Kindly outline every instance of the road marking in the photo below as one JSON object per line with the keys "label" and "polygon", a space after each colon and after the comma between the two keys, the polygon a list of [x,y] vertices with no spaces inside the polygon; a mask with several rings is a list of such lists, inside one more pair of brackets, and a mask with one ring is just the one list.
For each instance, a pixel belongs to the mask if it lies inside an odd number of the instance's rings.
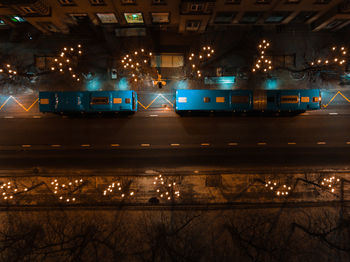
{"label": "road marking", "polygon": [[15,118],[12,116],[6,116],[3,118],[10,119]]}
{"label": "road marking", "polygon": [[333,113],[329,113],[329,115],[337,115],[339,114],[335,112]]}
{"label": "road marking", "polygon": [[237,146],[239,144],[237,143],[228,143],[229,146]]}
{"label": "road marking", "polygon": [[149,147],[151,145],[149,144],[141,144],[142,147]]}
{"label": "road marking", "polygon": [[150,115],[150,117],[158,117],[158,115]]}
{"label": "road marking", "polygon": [[288,142],[288,145],[296,145],[296,143],[294,142]]}
{"label": "road marking", "polygon": [[257,143],[257,145],[266,145],[268,143],[264,142],[261,142]]}
{"label": "road marking", "polygon": [[34,116],[32,117],[37,119],[41,118],[41,116]]}
{"label": "road marking", "polygon": [[52,144],[51,147],[56,148],[61,147],[61,145],[57,144]]}
{"label": "road marking", "polygon": [[210,144],[208,143],[201,143],[201,146],[210,146]]}
{"label": "road marking", "polygon": [[21,146],[24,148],[30,148],[32,146],[28,144],[26,144]]}
{"label": "road marking", "polygon": [[174,143],[176,144],[172,144],[170,145],[175,147],[177,146],[180,146],[180,144],[178,144]]}
{"label": "road marking", "polygon": [[111,147],[119,147],[121,145],[117,144],[111,144]]}
{"label": "road marking", "polygon": [[349,145],[350,143],[350,142],[347,142],[345,143]]}
{"label": "road marking", "polygon": [[318,145],[325,145],[327,143],[325,142],[321,141],[323,142],[317,142]]}
{"label": "road marking", "polygon": [[81,144],[81,147],[90,147],[90,144]]}
{"label": "road marking", "polygon": [[299,114],[302,115],[309,115],[309,113],[301,113],[303,114]]}

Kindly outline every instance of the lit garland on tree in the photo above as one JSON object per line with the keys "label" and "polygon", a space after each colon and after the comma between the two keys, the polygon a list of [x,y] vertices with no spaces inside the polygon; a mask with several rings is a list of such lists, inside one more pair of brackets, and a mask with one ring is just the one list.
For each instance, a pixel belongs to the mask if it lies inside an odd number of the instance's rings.
{"label": "lit garland on tree", "polygon": [[213,56],[215,52],[213,48],[209,46],[205,46],[203,47],[202,47],[198,53],[199,54],[191,53],[188,58],[188,59],[190,62],[192,72],[199,78],[201,78],[202,74],[202,73],[200,69],[203,62],[207,61],[209,59]]}
{"label": "lit garland on tree", "polygon": [[128,186],[126,185],[124,185],[120,182],[113,182],[103,191],[103,195],[105,196],[113,194],[113,196],[124,198],[128,196],[132,197],[135,194],[134,191],[130,191]]}
{"label": "lit garland on tree", "polygon": [[179,191],[177,183],[174,181],[170,181],[170,179],[164,179],[161,175],[154,177],[154,181],[153,184],[157,186],[156,192],[160,198],[168,200],[173,200],[180,197],[180,191]]}
{"label": "lit garland on tree", "polygon": [[67,73],[74,79],[79,82],[81,78],[77,72],[75,72],[74,67],[77,67],[76,66],[78,62],[78,57],[82,55],[82,48],[81,44],[78,44],[77,47],[65,47],[61,50],[60,55],[56,58],[54,60],[55,64],[56,65],[51,67],[51,71],[57,71],[63,74],[63,73]]}
{"label": "lit garland on tree", "polygon": [[335,188],[333,187],[337,186],[337,185],[340,181],[340,180],[338,177],[336,180],[335,176],[333,176],[329,178],[324,178],[322,182],[321,181],[321,185],[325,187],[325,189],[329,190],[333,193],[335,192]]}
{"label": "lit garland on tree", "polygon": [[277,182],[275,182],[270,180],[265,183],[265,188],[272,192],[273,192],[278,196],[288,196],[292,188],[290,187],[292,186],[288,186],[285,184],[282,185]]}
{"label": "lit garland on tree", "polygon": [[256,72],[260,71],[266,73],[272,70],[272,62],[266,53],[267,49],[270,47],[270,43],[266,40],[262,40],[262,41],[258,46],[259,56],[256,60],[252,69],[252,72]]}
{"label": "lit garland on tree", "polygon": [[56,179],[54,179],[51,183],[51,187],[54,194],[61,201],[69,203],[69,202],[73,202],[77,201],[75,196],[78,191],[81,187],[83,183],[83,179],[76,179],[73,181],[69,181],[66,183],[61,183]]}
{"label": "lit garland on tree", "polygon": [[14,184],[10,181],[6,182],[0,182],[0,198],[1,196],[3,200],[13,200],[16,195],[28,191],[28,189],[27,187],[23,187],[21,188]]}
{"label": "lit garland on tree", "polygon": [[[136,82],[137,82],[141,80],[145,74],[150,73],[150,60],[154,53],[150,52],[149,52],[142,48],[143,49],[137,50],[135,51],[122,57],[121,62],[123,68],[127,71],[129,76],[131,76],[129,81]],[[153,73],[151,69],[151,71],[151,75],[157,75],[155,70]]]}
{"label": "lit garland on tree", "polygon": [[327,66],[342,66],[346,64],[347,52],[346,48],[342,46],[343,47],[339,47],[333,46],[334,47],[330,48],[330,53],[328,57],[322,59],[321,57],[309,63],[310,66],[314,68],[316,67]]}

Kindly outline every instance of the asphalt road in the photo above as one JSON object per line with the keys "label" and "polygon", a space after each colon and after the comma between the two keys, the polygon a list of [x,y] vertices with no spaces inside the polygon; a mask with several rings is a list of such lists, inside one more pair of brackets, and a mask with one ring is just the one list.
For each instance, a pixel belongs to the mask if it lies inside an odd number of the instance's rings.
{"label": "asphalt road", "polygon": [[57,117],[0,119],[0,169],[39,167],[74,168],[151,168],[188,167],[231,168],[278,168],[282,167],[297,168],[350,168],[350,115],[311,114],[292,117],[229,117],[225,116],[207,117],[179,117],[167,114],[144,117],[135,116],[120,118],[65,118]]}

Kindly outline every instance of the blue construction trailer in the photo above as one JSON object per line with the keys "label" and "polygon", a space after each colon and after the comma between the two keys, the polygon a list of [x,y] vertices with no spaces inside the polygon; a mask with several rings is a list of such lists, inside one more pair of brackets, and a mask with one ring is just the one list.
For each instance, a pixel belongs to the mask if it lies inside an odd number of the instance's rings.
{"label": "blue construction trailer", "polygon": [[80,113],[113,112],[137,112],[137,95],[135,91],[64,91],[62,92],[39,92],[39,108],[40,112],[63,113],[75,113],[82,112]]}

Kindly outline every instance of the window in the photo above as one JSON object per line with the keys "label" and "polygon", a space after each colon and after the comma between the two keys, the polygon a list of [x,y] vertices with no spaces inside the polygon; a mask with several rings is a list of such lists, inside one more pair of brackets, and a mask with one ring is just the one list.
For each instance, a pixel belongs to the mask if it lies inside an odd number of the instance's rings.
{"label": "window", "polygon": [[320,98],[318,97],[313,97],[313,102],[320,102]]}
{"label": "window", "polygon": [[194,4],[190,4],[190,11],[193,12],[199,12],[203,11],[204,7],[204,4],[200,3],[192,3]]}
{"label": "window", "polygon": [[37,10],[34,8],[27,6],[22,6],[20,7],[26,14],[30,14],[37,13]]}
{"label": "window", "polygon": [[142,13],[124,13],[124,16],[127,22],[127,23],[132,24],[140,24],[144,23],[144,22],[143,18]]}
{"label": "window", "polygon": [[57,0],[59,1],[61,5],[75,5],[74,1],[72,0]]}
{"label": "window", "polygon": [[44,105],[48,105],[49,103],[49,99],[45,98],[41,98],[43,99],[40,99],[40,104]]}
{"label": "window", "polygon": [[113,101],[114,104],[121,104],[122,102],[122,98],[114,98]]}
{"label": "window", "polygon": [[107,97],[92,97],[91,100],[91,104],[101,105],[108,104],[109,104],[109,98]]}
{"label": "window", "polygon": [[260,17],[262,13],[260,12],[245,12],[243,16],[240,21],[240,23],[255,23]]}
{"label": "window", "polygon": [[303,11],[299,13],[291,22],[292,23],[303,23],[307,21],[311,18],[317,14],[317,12],[313,11]]}
{"label": "window", "polygon": [[104,0],[90,0],[90,3],[93,5],[105,5],[105,4]]}
{"label": "window", "polygon": [[270,0],[256,0],[256,4],[269,4],[270,2]]}
{"label": "window", "polygon": [[179,97],[178,99],[178,103],[187,103],[187,97]]}
{"label": "window", "polygon": [[136,0],[121,0],[122,4],[135,4],[136,2]]}
{"label": "window", "polygon": [[241,0],[226,0],[225,3],[226,4],[240,4],[241,2]]}
{"label": "window", "polygon": [[204,97],[203,101],[205,102],[203,103],[209,103],[210,101],[210,97]]}
{"label": "window", "polygon": [[291,14],[291,12],[272,12],[270,16],[265,20],[265,23],[279,23],[281,22]]}
{"label": "window", "polygon": [[298,103],[299,101],[299,100],[298,96],[281,96],[281,103]]}
{"label": "window", "polygon": [[169,13],[152,13],[152,23],[169,23]]}
{"label": "window", "polygon": [[186,30],[189,31],[197,31],[199,29],[201,22],[200,20],[189,20],[191,21],[187,21],[186,24]]}
{"label": "window", "polygon": [[327,4],[331,2],[331,0],[316,0],[315,3],[316,4]]}
{"label": "window", "polygon": [[239,96],[232,96],[231,98],[231,102],[235,104],[245,104],[249,103],[249,96],[243,96],[237,95]]}
{"label": "window", "polygon": [[130,104],[131,103],[131,99],[129,98],[125,98],[125,102],[126,104]]}
{"label": "window", "polygon": [[309,102],[310,100],[310,98],[308,97],[301,97],[301,102]]}
{"label": "window", "polygon": [[96,15],[99,19],[101,22],[101,23],[105,24],[118,23],[118,21],[114,13],[96,13]]}
{"label": "window", "polygon": [[217,12],[215,19],[214,18],[214,23],[219,24],[228,24],[232,23],[232,21],[236,15],[238,13],[234,12]]}
{"label": "window", "polygon": [[216,102],[219,103],[225,103],[225,97],[216,97]]}
{"label": "window", "polygon": [[155,4],[166,4],[166,0],[152,0],[152,3]]}

